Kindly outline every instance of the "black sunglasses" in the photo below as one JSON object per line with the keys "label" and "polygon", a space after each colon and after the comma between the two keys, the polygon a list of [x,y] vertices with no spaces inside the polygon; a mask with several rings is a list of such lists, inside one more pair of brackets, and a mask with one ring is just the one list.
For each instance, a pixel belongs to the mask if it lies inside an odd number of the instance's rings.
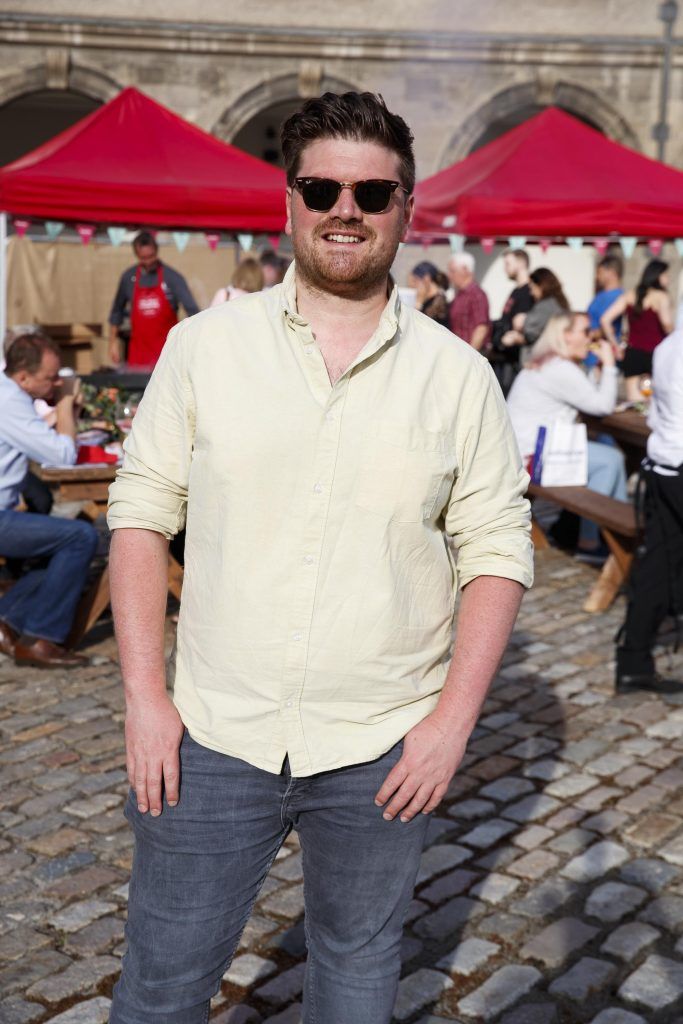
{"label": "black sunglasses", "polygon": [[307,208],[315,212],[327,212],[335,205],[343,188],[351,188],[356,203],[363,213],[376,214],[385,212],[389,206],[392,194],[399,188],[409,196],[410,191],[396,181],[381,179],[371,179],[354,182],[341,182],[327,178],[312,178],[300,177],[295,179],[294,186],[300,193]]}

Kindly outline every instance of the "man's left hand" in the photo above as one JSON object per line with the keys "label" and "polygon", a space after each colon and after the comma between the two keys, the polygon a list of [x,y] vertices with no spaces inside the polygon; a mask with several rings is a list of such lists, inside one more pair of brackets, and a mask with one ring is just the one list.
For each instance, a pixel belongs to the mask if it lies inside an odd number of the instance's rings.
{"label": "man's left hand", "polygon": [[420,812],[427,814],[434,810],[441,801],[464,755],[468,737],[459,735],[455,728],[447,726],[443,719],[433,712],[406,734],[402,756],[388,775],[374,800],[379,807],[387,804],[382,815],[388,821],[400,814],[400,821],[407,822]]}

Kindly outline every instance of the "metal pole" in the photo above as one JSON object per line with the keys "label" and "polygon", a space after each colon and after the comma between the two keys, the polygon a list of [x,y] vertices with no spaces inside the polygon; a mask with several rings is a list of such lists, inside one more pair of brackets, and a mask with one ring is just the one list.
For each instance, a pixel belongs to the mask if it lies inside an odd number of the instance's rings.
{"label": "metal pole", "polygon": [[676,20],[678,12],[678,5],[676,0],[668,0],[660,5],[658,15],[664,26],[663,56],[659,106],[659,120],[653,129],[652,134],[657,143],[657,156],[660,161],[664,161],[666,145],[669,135],[669,127],[667,120],[670,85],[672,52],[673,48],[673,26]]}
{"label": "metal pole", "polygon": [[4,342],[7,326],[7,216],[6,212],[0,212],[0,347],[4,346]]}

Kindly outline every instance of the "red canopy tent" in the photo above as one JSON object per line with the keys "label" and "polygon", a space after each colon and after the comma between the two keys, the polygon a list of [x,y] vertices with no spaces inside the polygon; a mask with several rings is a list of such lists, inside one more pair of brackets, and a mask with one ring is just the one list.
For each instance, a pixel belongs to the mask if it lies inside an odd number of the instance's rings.
{"label": "red canopy tent", "polygon": [[0,210],[25,218],[171,228],[279,232],[285,224],[285,176],[282,171],[211,136],[133,88],[126,88],[115,98],[29,154],[0,169]]}
{"label": "red canopy tent", "polygon": [[482,237],[524,236],[528,237],[607,236],[614,233],[624,236],[647,238],[683,238],[683,173],[612,141],[558,108],[549,108],[455,164],[420,182],[416,188],[416,212],[412,228],[413,236],[445,237],[449,234]]}

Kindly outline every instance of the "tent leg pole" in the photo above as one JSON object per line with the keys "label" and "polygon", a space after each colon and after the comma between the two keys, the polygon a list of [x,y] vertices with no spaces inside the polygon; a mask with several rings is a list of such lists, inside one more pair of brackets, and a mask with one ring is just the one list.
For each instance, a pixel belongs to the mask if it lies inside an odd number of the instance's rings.
{"label": "tent leg pole", "polygon": [[4,346],[4,341],[7,328],[7,215],[4,211],[0,213],[0,346]]}

